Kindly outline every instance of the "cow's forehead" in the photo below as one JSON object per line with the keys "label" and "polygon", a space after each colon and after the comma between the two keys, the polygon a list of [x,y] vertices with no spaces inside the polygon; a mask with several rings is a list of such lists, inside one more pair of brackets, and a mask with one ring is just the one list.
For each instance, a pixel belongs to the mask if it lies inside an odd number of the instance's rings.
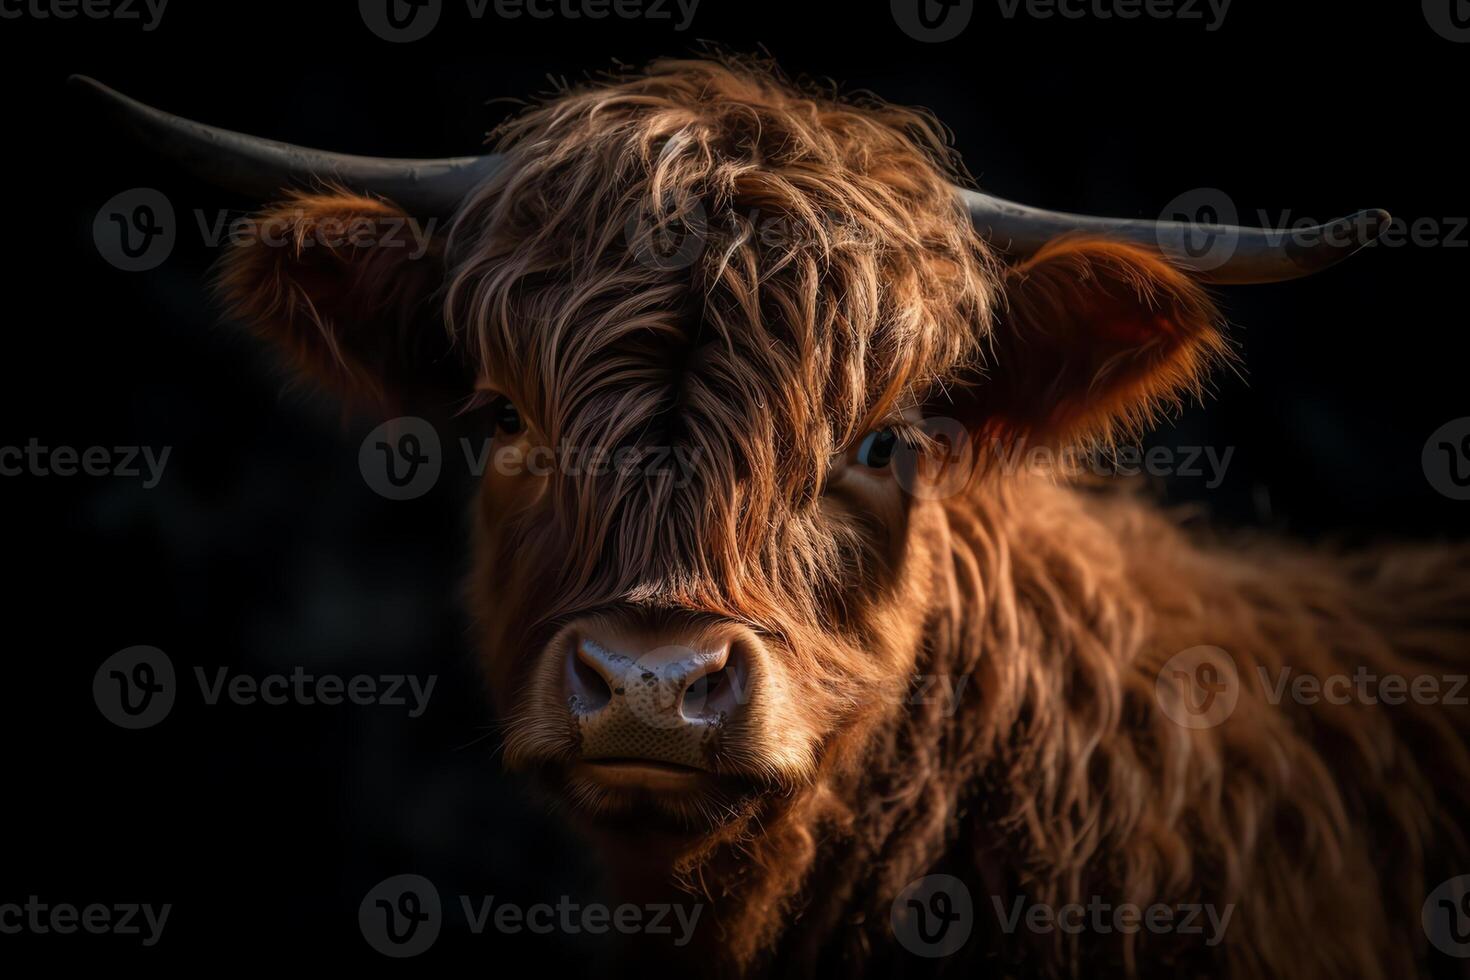
{"label": "cow's forehead", "polygon": [[453,226],[448,307],[452,323],[482,363],[556,439],[610,446],[640,440],[697,446],[710,458],[796,500],[809,493],[830,453],[859,437],[878,409],[894,408],[975,358],[983,343],[998,282],[995,262],[958,206],[938,149],[925,143],[918,117],[826,104],[736,73],[675,74],[614,90],[572,94],[518,117],[505,136],[503,168],[460,209]]}
{"label": "cow's forehead", "polygon": [[853,309],[854,300],[842,287],[804,291],[769,275],[757,260],[751,271],[753,302],[740,304],[695,276],[630,291],[615,257],[602,269],[570,265],[531,288],[486,279],[468,286],[493,306],[502,290],[516,298],[502,322],[457,324],[458,329],[478,334],[479,371],[486,384],[510,394],[548,435],[590,447],[699,445],[707,441],[740,445],[738,458],[810,467],[862,435],[867,427],[909,406],[968,361],[972,344],[942,335],[953,326],[925,318],[898,325],[904,316],[885,309]]}
{"label": "cow's forehead", "polygon": [[[803,497],[819,482],[822,466],[869,405],[868,374],[860,359],[845,352],[827,351],[825,364],[759,323],[726,325],[720,331],[687,319],[666,328],[647,326],[630,332],[610,323],[581,323],[569,329],[564,343],[534,345],[527,362],[514,366],[515,385],[531,402],[531,413],[562,452],[588,454],[627,451],[674,460],[682,469],[673,493],[702,492],[709,506],[728,496],[721,487],[753,480],[772,484],[772,500]],[[844,397],[833,397],[828,378],[849,378],[854,389]]]}

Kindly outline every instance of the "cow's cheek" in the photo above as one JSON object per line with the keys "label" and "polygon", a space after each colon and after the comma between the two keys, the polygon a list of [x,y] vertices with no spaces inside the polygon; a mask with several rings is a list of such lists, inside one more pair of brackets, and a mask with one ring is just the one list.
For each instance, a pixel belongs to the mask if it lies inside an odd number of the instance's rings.
{"label": "cow's cheek", "polygon": [[891,578],[868,608],[861,636],[862,648],[857,654],[866,672],[876,672],[866,680],[867,693],[860,711],[864,728],[868,720],[893,716],[908,709],[916,675],[933,670],[923,660],[926,630],[933,627],[935,605],[946,593],[946,577],[944,573],[946,527],[942,509],[933,503],[917,502],[906,513],[903,539],[897,542],[890,556]]}
{"label": "cow's cheek", "polygon": [[540,578],[539,571],[526,565],[534,556],[514,547],[512,529],[519,523],[536,520],[535,508],[543,492],[545,480],[528,474],[499,472],[489,467],[481,483],[474,506],[472,572],[466,589],[469,607],[480,637],[482,666],[494,702],[501,707],[514,701],[521,666],[534,652],[527,648],[524,625],[537,616],[526,584]]}
{"label": "cow's cheek", "polygon": [[885,674],[908,678],[922,666],[919,662],[925,631],[936,603],[946,594],[944,563],[946,556],[947,526],[942,508],[933,502],[915,500],[905,512],[901,536],[895,537],[886,556],[890,579],[870,607],[870,618],[865,632],[872,640],[867,651],[869,657],[884,664]]}

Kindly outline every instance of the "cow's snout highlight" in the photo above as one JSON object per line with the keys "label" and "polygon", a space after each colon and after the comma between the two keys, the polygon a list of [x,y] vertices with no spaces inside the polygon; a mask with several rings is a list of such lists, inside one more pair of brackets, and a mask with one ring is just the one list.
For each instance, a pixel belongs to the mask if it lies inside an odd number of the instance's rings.
{"label": "cow's snout highlight", "polygon": [[714,770],[722,736],[743,712],[750,693],[753,666],[743,643],[727,638],[712,638],[706,634],[645,634],[611,631],[583,623],[572,630],[564,649],[554,654],[565,657],[566,701],[579,737],[582,759],[589,761],[651,763]]}

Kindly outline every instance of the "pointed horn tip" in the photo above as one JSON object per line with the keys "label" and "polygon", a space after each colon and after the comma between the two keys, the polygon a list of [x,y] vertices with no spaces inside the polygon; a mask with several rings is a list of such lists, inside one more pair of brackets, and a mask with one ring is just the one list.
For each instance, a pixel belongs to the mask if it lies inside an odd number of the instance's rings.
{"label": "pointed horn tip", "polygon": [[132,101],[128,97],[95,79],[89,76],[80,74],[71,74],[66,81],[66,86],[70,93],[97,105],[115,107],[125,106]]}
{"label": "pointed horn tip", "polygon": [[66,80],[67,87],[72,91],[85,94],[114,94],[112,90],[94,78],[81,74],[70,74]]}
{"label": "pointed horn tip", "polygon": [[1361,211],[1343,220],[1362,226],[1363,232],[1360,244],[1365,245],[1375,240],[1392,221],[1392,217],[1388,211],[1380,208],[1374,208]]}

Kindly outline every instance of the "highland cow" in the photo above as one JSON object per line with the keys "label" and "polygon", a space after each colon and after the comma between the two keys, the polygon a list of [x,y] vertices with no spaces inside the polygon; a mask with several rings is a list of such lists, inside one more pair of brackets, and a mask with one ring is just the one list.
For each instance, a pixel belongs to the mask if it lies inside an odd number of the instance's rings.
{"label": "highland cow", "polygon": [[[1225,262],[1193,269],[1176,245],[1191,229],[1040,212],[973,192],[938,123],[922,112],[800,88],[759,63],[672,60],[558,93],[503,125],[494,155],[443,161],[376,161],[287,147],[178,120],[84,82],[110,113],[197,174],[261,197],[286,247],[247,243],[223,257],[219,291],[232,314],[286,352],[294,369],[360,408],[460,405],[485,420],[506,459],[570,448],[636,464],[487,473],[478,496],[468,597],[510,767],[532,773],[567,806],[627,896],[694,896],[708,904],[687,954],[700,969],[733,975],[907,972],[1400,977],[1425,968],[1421,906],[1440,879],[1470,869],[1461,828],[1470,774],[1465,712],[1451,707],[1272,695],[1276,676],[1442,675],[1463,670],[1470,628],[1470,549],[1423,546],[1345,553],[1268,539],[1227,540],[1184,525],[1140,493],[1072,478],[1063,451],[1113,443],[1195,396],[1234,355],[1205,284],[1281,280],[1323,268],[1373,237],[1381,212],[1330,227],[1310,249],[1272,245],[1241,228]],[[894,932],[914,881],[948,874],[972,900],[973,933],[946,958],[919,958]],[[1219,930],[1025,927],[1028,912],[1098,906],[1207,909]],[[323,227],[381,227],[434,214],[453,220],[421,259],[366,239],[322,241]],[[1015,466],[1016,449],[1054,450],[1055,467]],[[678,450],[679,467],[643,465]]]}

